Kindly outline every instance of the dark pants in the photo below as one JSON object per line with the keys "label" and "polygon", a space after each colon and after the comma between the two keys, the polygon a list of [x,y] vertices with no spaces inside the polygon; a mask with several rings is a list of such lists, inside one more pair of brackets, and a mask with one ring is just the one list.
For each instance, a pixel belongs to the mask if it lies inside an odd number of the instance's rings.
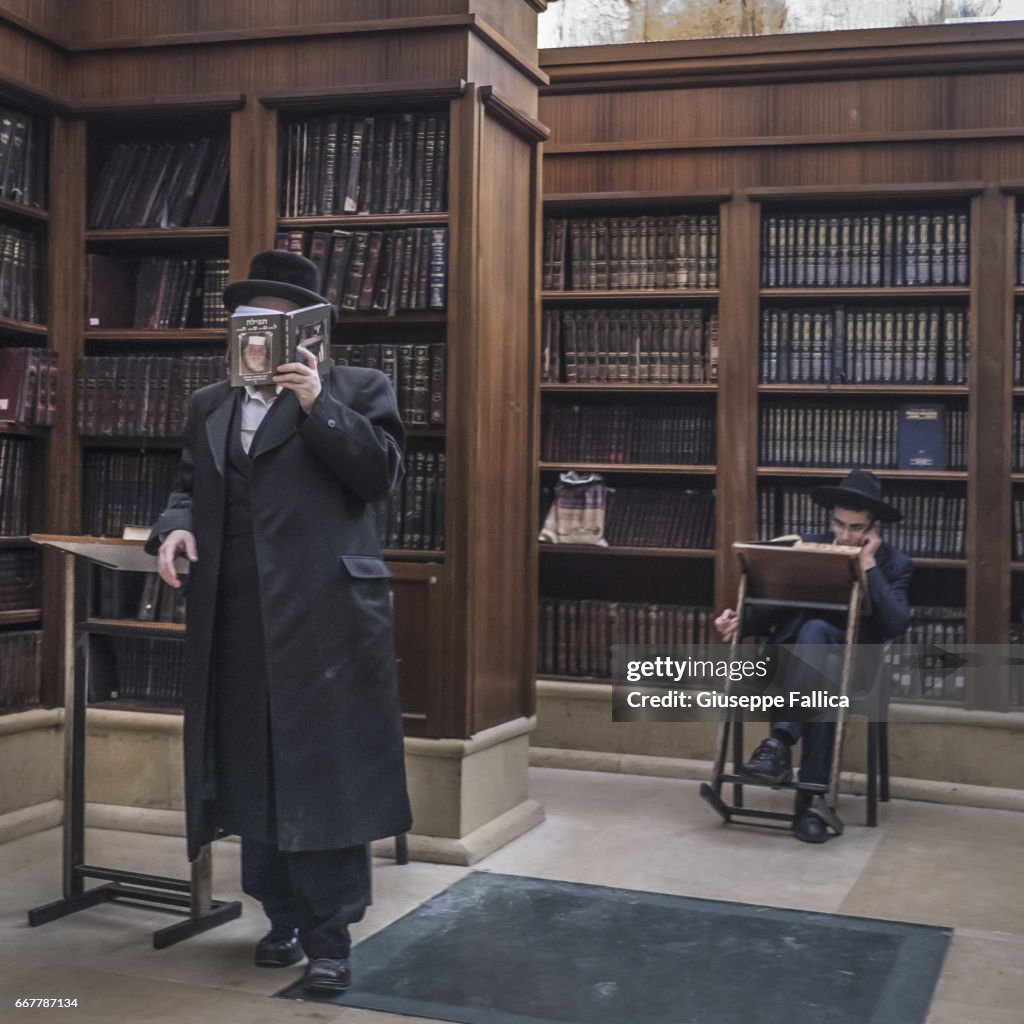
{"label": "dark pants", "polygon": [[[801,648],[790,664],[785,679],[785,689],[808,693],[825,686],[824,679],[828,676],[826,659],[836,654],[836,649],[845,639],[845,629],[821,619],[808,619],[800,628],[795,644]],[[803,743],[799,777],[802,782],[828,784],[836,730],[835,721],[818,721],[806,722],[778,721],[772,723],[773,729],[783,731],[791,737],[794,743],[800,739]]]}
{"label": "dark pants", "polygon": [[339,958],[348,956],[351,944],[348,926],[361,920],[371,900],[370,848],[365,845],[322,851],[282,852],[275,846],[242,836],[242,891],[261,902],[273,929],[298,929],[301,946],[309,958]]}

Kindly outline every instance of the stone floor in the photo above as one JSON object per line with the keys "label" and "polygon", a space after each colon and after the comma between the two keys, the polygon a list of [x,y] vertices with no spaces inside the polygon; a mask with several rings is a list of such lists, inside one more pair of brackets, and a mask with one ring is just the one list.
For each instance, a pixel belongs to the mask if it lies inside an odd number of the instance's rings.
{"label": "stone floor", "polygon": [[[798,843],[787,834],[723,824],[697,796],[697,784],[666,779],[532,768],[531,794],[546,807],[547,821],[478,865],[475,869],[949,926],[956,929],[928,1024],[1020,1024],[1024,1015],[1024,814],[897,801],[882,807],[880,828],[862,827],[862,802],[847,797],[840,808],[850,823],[844,836],[818,848]],[[266,970],[251,965],[251,947],[264,928],[258,907],[239,893],[237,843],[221,842],[215,852],[215,896],[245,900],[243,918],[166,950],[154,951],[149,933],[170,922],[166,914],[120,905],[100,906],[36,929],[27,928],[25,910],[59,896],[60,834],[52,830],[0,846],[0,1021],[210,1024],[334,1021],[350,1024],[396,1024],[410,1018],[269,998],[302,969]],[[357,940],[382,927],[461,877],[469,869],[431,864],[397,865],[375,861],[375,905],[355,931]],[[95,829],[88,834],[87,858],[94,864],[185,877],[182,840]],[[77,997],[77,1010],[14,1009],[18,996]]]}

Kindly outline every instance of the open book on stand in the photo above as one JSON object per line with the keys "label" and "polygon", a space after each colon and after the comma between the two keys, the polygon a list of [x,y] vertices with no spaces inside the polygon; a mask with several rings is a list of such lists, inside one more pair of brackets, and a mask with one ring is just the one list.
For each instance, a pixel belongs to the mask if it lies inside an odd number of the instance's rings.
{"label": "open book on stand", "polygon": [[318,373],[324,373],[330,366],[330,335],[332,306],[322,303],[288,312],[232,315],[230,319],[230,385],[235,386],[251,385],[256,386],[272,385],[276,368],[285,363],[298,361],[296,351],[301,347],[316,356]]}

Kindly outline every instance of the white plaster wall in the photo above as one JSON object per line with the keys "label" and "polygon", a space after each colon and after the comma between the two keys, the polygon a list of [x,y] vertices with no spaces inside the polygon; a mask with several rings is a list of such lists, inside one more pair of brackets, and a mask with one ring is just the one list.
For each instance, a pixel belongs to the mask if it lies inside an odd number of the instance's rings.
{"label": "white plaster wall", "polygon": [[981,20],[1007,20],[1024,18],[1024,0],[859,0],[855,4],[842,0],[556,0],[539,19],[539,46],[545,48],[703,37],[770,34],[940,23],[965,16]]}

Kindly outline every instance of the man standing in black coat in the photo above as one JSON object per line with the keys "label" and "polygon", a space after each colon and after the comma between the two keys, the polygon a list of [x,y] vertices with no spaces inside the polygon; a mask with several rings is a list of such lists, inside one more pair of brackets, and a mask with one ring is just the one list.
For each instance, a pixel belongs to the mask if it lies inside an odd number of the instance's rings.
{"label": "man standing in black coat", "polygon": [[[908,590],[913,560],[905,553],[881,539],[878,521],[895,522],[902,518],[898,510],[882,500],[880,483],[870,471],[855,469],[837,486],[821,486],[810,491],[814,502],[831,511],[830,532],[805,538],[812,541],[859,547],[873,614],[862,618],[858,641],[867,644],[880,644],[905,632],[909,625]],[[814,616],[810,612],[782,613],[747,614],[743,627],[743,635],[770,632],[773,644],[793,645],[793,657],[788,660],[787,689],[808,692],[819,684],[828,654],[846,639],[842,621]],[[835,721],[773,722],[771,735],[762,742],[738,773],[778,784],[792,781],[791,748],[800,739],[803,743],[799,781],[828,785],[835,737]],[[794,831],[797,838],[808,843],[823,843],[829,838],[824,821],[811,811],[809,795],[798,791]],[[724,641],[731,641],[739,624],[736,612],[727,608],[714,622]]]}
{"label": "man standing in black coat", "polygon": [[[350,985],[348,926],[361,918],[370,900],[370,840],[406,832],[411,823],[404,771],[403,739],[394,650],[389,570],[381,559],[373,503],[387,496],[401,478],[404,434],[393,391],[384,374],[368,368],[333,367],[321,379],[311,358],[277,367],[273,386],[232,388],[226,380],[197,391],[190,401],[179,483],[147,541],[147,551],[158,553],[160,574],[173,587],[180,586],[173,560],[182,553],[191,561],[186,642],[185,723],[186,818],[190,859],[215,838],[232,833],[241,837],[243,889],[262,903],[271,927],[256,948],[256,964],[281,967],[309,957],[305,988],[334,993]],[[248,280],[228,285],[223,299],[230,310],[253,315],[321,304],[316,266],[297,254],[270,250],[253,258]]]}

